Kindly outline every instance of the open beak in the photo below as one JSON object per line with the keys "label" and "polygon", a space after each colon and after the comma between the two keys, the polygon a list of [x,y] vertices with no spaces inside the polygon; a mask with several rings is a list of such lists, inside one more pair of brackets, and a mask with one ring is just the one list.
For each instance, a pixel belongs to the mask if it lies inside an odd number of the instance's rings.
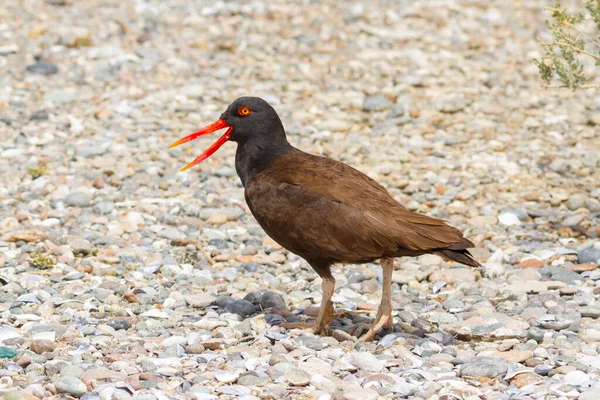
{"label": "open beak", "polygon": [[169,146],[170,149],[181,144],[192,141],[200,137],[214,132],[224,128],[228,128],[223,135],[200,155],[190,163],[181,169],[180,171],[184,171],[203,161],[214,153],[228,140],[233,128],[232,126],[228,124],[222,119],[218,119],[216,122],[180,139]]}

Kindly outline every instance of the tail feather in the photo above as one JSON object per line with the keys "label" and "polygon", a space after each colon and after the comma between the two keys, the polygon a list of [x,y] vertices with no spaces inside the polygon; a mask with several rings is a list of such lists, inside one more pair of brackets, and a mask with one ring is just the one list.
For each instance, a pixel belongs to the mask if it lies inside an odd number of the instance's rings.
{"label": "tail feather", "polygon": [[460,263],[473,267],[477,268],[481,267],[481,266],[466,249],[452,250],[447,249],[445,250],[441,250],[435,253],[442,257],[442,258]]}

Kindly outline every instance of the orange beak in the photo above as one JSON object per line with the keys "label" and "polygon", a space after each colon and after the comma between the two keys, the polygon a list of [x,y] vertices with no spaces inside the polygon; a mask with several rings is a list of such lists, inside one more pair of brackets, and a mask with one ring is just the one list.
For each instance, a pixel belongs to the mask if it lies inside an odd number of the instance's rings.
{"label": "orange beak", "polygon": [[220,138],[189,164],[182,168],[180,171],[184,171],[203,161],[217,151],[224,143],[228,141],[233,128],[222,119],[218,119],[216,122],[180,139],[169,146],[170,149],[181,144],[192,141],[200,137],[214,132],[224,128],[228,128],[226,132]]}

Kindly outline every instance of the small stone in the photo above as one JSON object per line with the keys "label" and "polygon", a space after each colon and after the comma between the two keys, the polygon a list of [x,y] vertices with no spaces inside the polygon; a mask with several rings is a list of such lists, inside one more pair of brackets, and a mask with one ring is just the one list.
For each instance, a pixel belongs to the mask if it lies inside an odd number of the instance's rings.
{"label": "small stone", "polygon": [[600,318],[600,307],[596,307],[590,306],[588,307],[584,307],[580,309],[579,310],[580,313],[582,317],[586,317],[596,319]]}
{"label": "small stone", "polygon": [[561,223],[562,228],[563,227],[569,227],[574,229],[578,228],[577,227],[582,221],[585,217],[584,215],[579,214],[575,214],[573,215],[567,216]]}
{"label": "small stone", "polygon": [[254,314],[256,310],[255,306],[250,302],[246,300],[234,300],[225,306],[225,311],[245,317]]}
{"label": "small stone", "polygon": [[535,373],[525,372],[527,373],[520,373],[515,376],[511,381],[511,384],[519,388],[521,388],[527,385],[532,384],[539,382],[542,379]]}
{"label": "small stone", "polygon": [[583,264],[576,264],[563,266],[566,268],[574,272],[580,273],[590,271],[596,270],[598,267],[597,265],[590,263],[587,263]]}
{"label": "small stone", "polygon": [[205,347],[201,344],[191,344],[185,347],[185,349],[186,353],[191,354],[200,354],[204,352],[205,351]]}
{"label": "small stone", "polygon": [[240,374],[239,373],[234,371],[224,370],[223,370],[218,369],[214,371],[214,376],[217,381],[223,383],[232,383],[236,381]]}
{"label": "small stone", "polygon": [[592,247],[587,247],[579,252],[578,257],[578,262],[582,264],[592,263],[596,265],[600,265],[600,248]]}
{"label": "small stone", "polygon": [[472,361],[462,364],[460,371],[460,376],[478,377],[494,378],[506,374],[508,368],[507,363],[496,358],[480,357]]}
{"label": "small stone", "polygon": [[84,395],[87,391],[87,387],[83,381],[75,377],[71,376],[64,376],[57,379],[55,386],[58,392],[62,393],[66,393],[71,395],[75,397],[80,397]]}
{"label": "small stone", "polygon": [[274,308],[281,309],[287,309],[287,306],[283,298],[280,294],[270,291],[266,291],[262,296],[260,305],[264,309]]}
{"label": "small stone", "polygon": [[76,239],[69,243],[69,245],[76,256],[83,256],[88,255],[92,251],[92,247],[90,242],[88,240],[82,239]]}
{"label": "small stone", "polygon": [[569,209],[570,210],[574,211],[584,207],[585,203],[585,197],[580,194],[576,194],[569,197],[569,198],[566,203],[566,205]]}
{"label": "small stone", "polygon": [[58,70],[57,66],[51,63],[42,61],[39,61],[35,63],[27,66],[26,70],[31,73],[43,75],[47,75],[45,76],[56,74]]}
{"label": "small stone", "polygon": [[250,302],[254,305],[256,306],[260,306],[260,304],[262,297],[262,293],[259,291],[254,291],[249,293],[243,298],[243,299]]}
{"label": "small stone", "polygon": [[578,398],[578,400],[596,400],[600,399],[600,388],[591,388],[591,389],[584,391]]}
{"label": "small stone", "polygon": [[545,364],[539,364],[534,367],[534,372],[539,375],[542,376],[546,376],[552,370],[552,366]]}
{"label": "small stone", "polygon": [[405,108],[403,104],[396,103],[392,108],[388,114],[388,118],[397,118],[402,117],[405,113]]}
{"label": "small stone", "polygon": [[530,358],[533,357],[533,352],[529,350],[509,350],[511,351],[497,353],[497,355],[508,361],[516,363],[521,363]]}
{"label": "small stone", "polygon": [[352,353],[352,357],[358,368],[365,371],[370,372],[378,372],[383,369],[383,365],[372,353],[366,352],[358,352],[356,353]]}
{"label": "small stone", "polygon": [[162,230],[158,232],[158,236],[172,241],[178,241],[184,239],[184,234],[176,228],[172,227],[173,228],[167,228]]}
{"label": "small stone", "polygon": [[382,95],[373,95],[365,98],[363,105],[363,110],[371,112],[374,111],[382,111],[390,108],[393,103],[386,97]]}
{"label": "small stone", "polygon": [[185,295],[184,298],[188,305],[194,308],[204,308],[214,303],[216,299],[215,297],[207,293],[198,293],[200,294],[189,295]]}
{"label": "small stone", "polygon": [[30,346],[30,350],[36,353],[37,354],[41,354],[54,351],[55,347],[54,341],[48,340],[43,339],[33,340]]}
{"label": "small stone", "polygon": [[220,297],[216,298],[215,303],[218,307],[224,308],[230,303],[234,301],[234,299],[229,296],[218,296]]}
{"label": "small stone", "polygon": [[538,269],[543,267],[543,263],[541,260],[535,259],[531,258],[533,259],[528,259],[520,262],[517,266],[517,267],[522,268],[534,268]]}
{"label": "small stone", "polygon": [[346,392],[342,395],[344,400],[377,400],[379,397],[377,391],[367,388],[362,388]]}
{"label": "small stone", "polygon": [[77,207],[89,207],[91,203],[91,196],[84,192],[77,191],[71,193],[66,197],[65,201],[68,206]]}
{"label": "small stone", "polygon": [[75,365],[67,365],[60,370],[60,375],[63,376],[72,376],[78,378],[80,378],[84,372],[83,369]]}
{"label": "small stone", "polygon": [[453,284],[455,281],[455,277],[451,270],[449,269],[441,269],[433,272],[428,278],[429,281],[434,283],[437,282],[444,282],[449,284]]}
{"label": "small stone", "polygon": [[117,319],[113,320],[109,320],[107,323],[109,326],[116,330],[126,330],[131,328],[131,323],[126,320],[122,319]]}
{"label": "small stone", "polygon": [[502,225],[509,226],[519,225],[522,223],[521,222],[518,216],[514,213],[509,211],[501,212],[498,216],[498,220]]}
{"label": "small stone", "polygon": [[573,285],[582,280],[581,276],[575,272],[565,268],[561,267],[545,267],[539,270],[541,276],[550,278],[551,280],[563,282],[567,284]]}
{"label": "small stone", "polygon": [[437,102],[436,106],[439,111],[443,113],[455,113],[464,109],[471,103],[470,99],[466,98],[462,93],[451,93],[444,96]]}
{"label": "small stone", "polygon": [[250,387],[263,386],[271,381],[266,377],[258,375],[255,371],[251,371],[240,375],[236,383],[240,385]]}
{"label": "small stone", "polygon": [[34,112],[30,117],[30,120],[33,121],[44,121],[49,119],[48,113],[46,111],[42,110]]}
{"label": "small stone", "polygon": [[584,384],[590,381],[590,377],[585,373],[583,371],[575,370],[577,371],[573,371],[566,374],[563,379],[564,383],[574,386],[579,386]]}
{"label": "small stone", "polygon": [[543,341],[546,331],[541,329],[537,327],[533,327],[528,330],[527,337],[536,341],[539,342]]}
{"label": "small stone", "polygon": [[561,374],[565,375],[576,370],[575,366],[569,365],[564,365],[556,368],[555,368],[549,372],[548,376],[552,377],[552,376]]}
{"label": "small stone", "polygon": [[306,371],[302,369],[295,367],[290,367],[286,369],[284,375],[286,380],[291,384],[295,386],[305,386],[310,383],[311,375]]}

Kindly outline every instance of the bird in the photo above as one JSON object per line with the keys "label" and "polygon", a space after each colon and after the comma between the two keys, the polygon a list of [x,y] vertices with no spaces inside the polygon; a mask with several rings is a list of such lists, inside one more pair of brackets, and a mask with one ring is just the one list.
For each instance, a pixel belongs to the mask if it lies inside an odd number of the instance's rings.
{"label": "bird", "polygon": [[380,260],[382,271],[382,297],[376,316],[370,328],[361,340],[372,340],[381,330],[393,328],[391,290],[394,258],[435,253],[445,259],[473,267],[481,267],[468,250],[476,246],[459,231],[442,220],[410,211],[393,198],[384,187],[373,179],[347,164],[325,157],[306,153],[291,145],[287,139],[283,123],[274,108],[260,97],[239,97],[231,103],[217,121],[171,144],[171,148],[225,128],[224,135],[180,171],[185,171],[209,157],[228,141],[236,142],[235,168],[243,186],[245,199],[251,213],[267,235],[284,248],[304,259],[322,279],[322,299],[319,311],[314,323],[284,323],[283,328],[307,328],[318,334],[327,334],[334,315],[332,298],[335,288],[335,279],[331,272],[331,265],[371,263]]}

